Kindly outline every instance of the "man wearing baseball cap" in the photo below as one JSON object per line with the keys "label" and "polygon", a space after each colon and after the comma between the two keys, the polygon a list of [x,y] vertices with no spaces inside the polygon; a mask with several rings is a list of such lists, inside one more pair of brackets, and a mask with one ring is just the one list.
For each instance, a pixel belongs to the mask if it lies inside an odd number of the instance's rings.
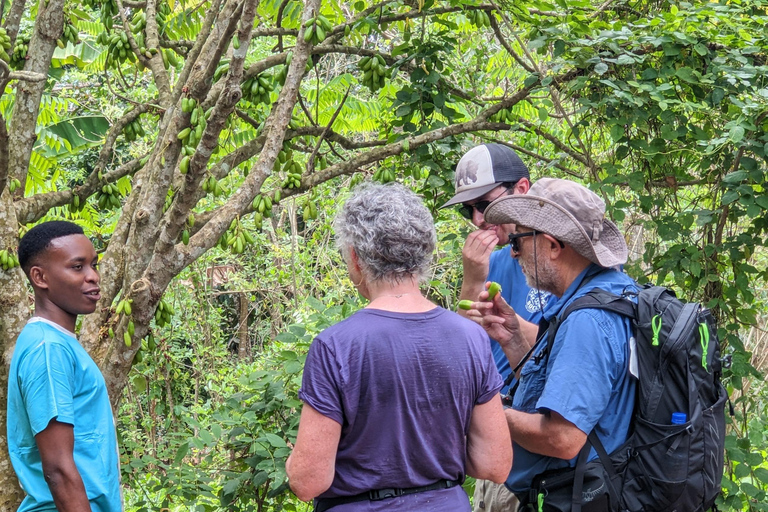
{"label": "man wearing baseball cap", "polygon": [[[508,243],[508,236],[514,228],[514,224],[498,224],[486,222],[482,214],[492,201],[501,197],[526,193],[530,186],[529,171],[514,150],[502,144],[489,143],[477,146],[468,151],[459,161],[455,175],[455,195],[443,207],[457,205],[460,213],[478,228],[468,236],[462,252],[463,268],[463,278],[460,299],[476,300],[488,281],[498,282],[502,288],[501,294],[507,303],[514,309],[530,338],[534,338],[543,309],[552,296],[549,292],[540,291],[528,286],[517,259],[510,257],[509,249],[500,249]],[[474,512],[492,512],[514,510],[518,504],[515,497],[505,486],[481,480],[476,483],[474,499]],[[509,358],[500,345],[491,339],[491,348],[497,368],[506,382],[512,369],[527,352],[527,348]],[[507,393],[508,385],[501,389],[502,396]]]}
{"label": "man wearing baseball cap", "polygon": [[[552,345],[538,342],[523,368],[511,408],[505,411],[513,443],[514,465],[506,486],[526,504],[535,478],[546,471],[572,467],[590,432],[594,431],[609,454],[627,439],[635,400],[635,381],[629,374],[631,325],[629,319],[613,312],[596,309],[580,309],[573,312],[560,324]],[[557,302],[543,313],[547,322],[556,319],[577,298],[596,288],[617,294],[638,289],[633,280],[615,268],[627,261],[627,248],[625,239],[614,224],[605,217],[605,204],[599,196],[581,185],[565,180],[543,178],[532,186],[527,194],[500,197],[485,210],[485,221],[496,224],[514,223],[516,232],[509,236],[512,255],[518,260],[529,284],[558,296]],[[479,320],[490,336],[497,340],[507,353],[516,353],[521,346],[527,346],[518,318],[502,297],[496,297],[490,302],[475,302],[469,316]],[[589,461],[597,457],[593,449]]]}

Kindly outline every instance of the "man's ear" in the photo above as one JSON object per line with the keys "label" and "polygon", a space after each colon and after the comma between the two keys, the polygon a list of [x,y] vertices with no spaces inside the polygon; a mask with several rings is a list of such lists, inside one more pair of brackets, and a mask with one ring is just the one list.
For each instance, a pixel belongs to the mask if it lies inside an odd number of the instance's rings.
{"label": "man's ear", "polygon": [[29,279],[33,287],[39,289],[48,289],[47,278],[45,270],[41,266],[33,265],[29,271]]}
{"label": "man's ear", "polygon": [[564,247],[562,247],[558,240],[551,236],[545,234],[544,237],[548,243],[550,247],[549,248],[550,258],[555,259],[559,258],[562,254],[564,250]]}
{"label": "man's ear", "polygon": [[530,188],[531,184],[528,178],[522,178],[513,186],[513,194],[526,194]]}

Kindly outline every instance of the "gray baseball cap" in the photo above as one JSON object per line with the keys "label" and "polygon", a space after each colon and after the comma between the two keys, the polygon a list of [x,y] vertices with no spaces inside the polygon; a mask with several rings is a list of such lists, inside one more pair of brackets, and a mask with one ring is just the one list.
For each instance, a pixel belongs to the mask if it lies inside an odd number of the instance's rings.
{"label": "gray baseball cap", "polygon": [[479,198],[502,183],[516,182],[523,178],[530,178],[528,169],[513,149],[501,144],[488,143],[472,148],[462,157],[457,166],[455,174],[455,195],[442,206],[445,207]]}

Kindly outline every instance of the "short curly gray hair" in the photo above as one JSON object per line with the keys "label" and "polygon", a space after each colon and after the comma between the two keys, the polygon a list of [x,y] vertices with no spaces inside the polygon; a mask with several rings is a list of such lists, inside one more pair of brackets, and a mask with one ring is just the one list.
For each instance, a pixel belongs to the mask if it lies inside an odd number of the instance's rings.
{"label": "short curly gray hair", "polygon": [[336,244],[348,262],[349,248],[353,248],[358,257],[363,274],[371,281],[381,280],[394,283],[414,277],[420,280],[426,275],[436,244],[436,235],[433,218],[418,196],[406,187],[395,183],[387,184],[364,183],[357,187],[338,213],[334,221]]}

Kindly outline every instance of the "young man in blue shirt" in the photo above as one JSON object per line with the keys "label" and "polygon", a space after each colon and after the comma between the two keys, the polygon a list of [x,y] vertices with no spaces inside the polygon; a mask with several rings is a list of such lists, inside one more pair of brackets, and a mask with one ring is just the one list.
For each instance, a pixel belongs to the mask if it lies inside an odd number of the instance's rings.
{"label": "young man in blue shirt", "polygon": [[[501,144],[490,143],[477,146],[468,151],[458,163],[455,175],[455,195],[444,206],[459,205],[459,212],[479,229],[469,234],[462,251],[463,277],[460,299],[477,300],[478,295],[485,290],[486,281],[497,281],[502,287],[501,295],[519,316],[531,339],[535,338],[542,311],[552,297],[549,292],[537,290],[528,286],[517,260],[511,257],[508,247],[508,236],[514,228],[514,224],[495,224],[485,221],[483,214],[488,204],[501,197],[528,193],[530,185],[528,169],[513,149]],[[476,483],[473,501],[475,512],[499,512],[517,509],[517,499],[505,486],[488,481],[481,480]],[[490,340],[491,348],[496,366],[503,379],[507,379],[512,369],[527,352],[527,347],[509,357],[495,340]],[[501,389],[502,396],[507,393],[508,386]]]}
{"label": "young man in blue shirt", "polygon": [[78,225],[63,221],[51,221],[35,226],[21,239],[18,252],[20,264],[31,284],[35,295],[35,312],[18,337],[10,366],[8,397],[8,447],[13,466],[26,495],[18,511],[99,512],[122,512],[118,453],[114,419],[104,379],[98,367],[79,343],[74,332],[78,315],[93,313],[100,298],[98,257],[92,244]]}
{"label": "young man in blue shirt", "polygon": [[[514,396],[512,407],[505,411],[513,443],[514,465],[506,486],[520,496],[529,495],[534,477],[544,472],[574,466],[575,460],[593,429],[609,454],[625,442],[633,413],[636,381],[630,374],[630,320],[616,313],[595,309],[580,309],[569,315],[559,328],[548,356],[542,355],[547,343],[541,343],[521,369],[520,384]],[[529,283],[558,297],[558,302],[544,312],[545,320],[552,320],[577,298],[596,287],[616,294],[636,290],[636,282],[616,269],[627,261],[627,248],[624,238],[615,225],[605,217],[605,203],[593,192],[574,182],[544,178],[534,184],[526,195],[502,197],[487,207],[485,214],[487,221],[493,223],[514,223],[517,229],[510,237],[512,253],[519,262]],[[495,297],[492,302],[476,301],[468,315],[479,320],[490,336],[497,340],[509,355],[528,343],[518,318],[503,298]],[[597,457],[593,449],[589,461]]]}

